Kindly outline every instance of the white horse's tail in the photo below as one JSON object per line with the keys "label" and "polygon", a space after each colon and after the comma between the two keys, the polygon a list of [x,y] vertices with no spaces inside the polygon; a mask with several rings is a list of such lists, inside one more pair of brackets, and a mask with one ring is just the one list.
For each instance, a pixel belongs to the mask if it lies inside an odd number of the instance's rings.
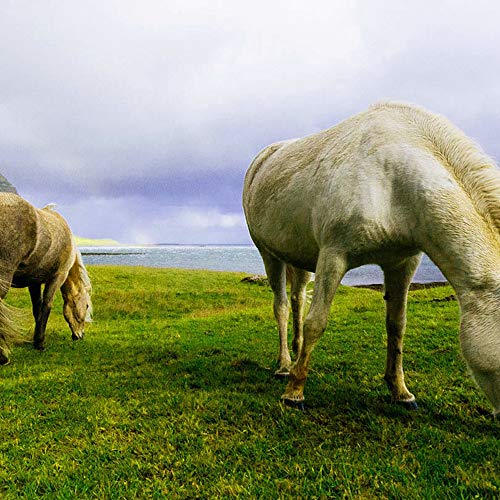
{"label": "white horse's tail", "polygon": [[0,365],[8,364],[12,345],[28,342],[28,340],[23,332],[22,324],[23,312],[7,304],[2,300],[0,300]]}

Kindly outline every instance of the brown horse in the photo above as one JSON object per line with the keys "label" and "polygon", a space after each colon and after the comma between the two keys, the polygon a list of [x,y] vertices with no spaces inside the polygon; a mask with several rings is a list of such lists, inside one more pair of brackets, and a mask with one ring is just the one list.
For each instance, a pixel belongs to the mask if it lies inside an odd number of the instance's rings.
{"label": "brown horse", "polygon": [[64,302],[63,313],[75,340],[83,338],[85,322],[90,321],[92,309],[91,298],[91,283],[82,261],[81,255],[74,242],[70,228],[62,216],[53,210],[53,206],[37,209],[19,196],[11,193],[0,193],[0,340],[0,364],[8,364],[11,344],[21,339],[21,335],[13,321],[12,312],[3,301],[10,287],[23,288],[28,286],[31,298],[33,314],[35,320],[34,347],[43,351],[47,322],[57,290],[61,289]]}

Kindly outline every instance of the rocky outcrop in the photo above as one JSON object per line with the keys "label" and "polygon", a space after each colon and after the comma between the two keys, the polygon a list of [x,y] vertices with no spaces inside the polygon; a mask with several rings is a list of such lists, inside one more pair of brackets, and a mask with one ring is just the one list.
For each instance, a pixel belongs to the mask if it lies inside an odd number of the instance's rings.
{"label": "rocky outcrop", "polygon": [[9,192],[13,193],[18,194],[17,190],[16,189],[4,176],[0,174],[0,192]]}

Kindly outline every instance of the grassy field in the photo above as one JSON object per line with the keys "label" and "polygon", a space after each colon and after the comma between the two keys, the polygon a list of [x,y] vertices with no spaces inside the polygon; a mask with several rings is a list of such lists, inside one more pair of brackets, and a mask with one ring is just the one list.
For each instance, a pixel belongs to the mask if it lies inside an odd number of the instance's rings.
{"label": "grassy field", "polygon": [[[62,317],[60,297],[49,321],[46,352],[36,352],[29,344],[14,348],[11,365],[1,368],[0,447],[0,498],[217,498],[499,498],[499,422],[492,419],[487,402],[468,376],[458,346],[458,307],[455,301],[442,300],[453,292],[447,287],[411,292],[405,363],[407,383],[421,407],[413,413],[391,404],[382,378],[385,361],[384,303],[378,291],[340,287],[327,331],[313,354],[313,364],[305,391],[307,407],[305,412],[284,408],[279,401],[284,385],[273,377],[278,341],[268,286],[240,283],[242,274],[96,266],[89,269],[94,285],[95,322],[88,327],[85,341],[74,342]],[[28,309],[27,290],[11,290],[7,302]]]}

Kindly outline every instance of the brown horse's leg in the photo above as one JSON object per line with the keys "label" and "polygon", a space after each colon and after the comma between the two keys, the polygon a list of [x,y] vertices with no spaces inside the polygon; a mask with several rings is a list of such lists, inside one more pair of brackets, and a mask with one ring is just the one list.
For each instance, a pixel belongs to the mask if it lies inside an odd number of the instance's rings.
{"label": "brown horse's leg", "polygon": [[42,300],[41,285],[32,285],[29,287],[29,291],[32,304],[32,308],[33,316],[36,323],[41,311]]}
{"label": "brown horse's leg", "polygon": [[[62,284],[64,282],[65,276],[57,275],[52,281],[45,284],[43,294],[43,298],[37,307],[33,303],[33,310],[34,314],[38,309],[38,314],[35,320],[34,347],[39,350],[44,350],[46,325],[51,311],[55,294]],[[32,292],[31,287],[30,289],[30,295]],[[34,290],[35,297],[36,299],[36,293]]]}
{"label": "brown horse's leg", "polygon": [[265,251],[261,251],[262,256],[268,279],[274,295],[274,301],[273,308],[278,327],[280,341],[279,366],[275,374],[277,376],[288,376],[289,371],[291,364],[291,359],[288,347],[288,329],[289,307],[286,289],[286,279],[285,264]]}
{"label": "brown horse's leg", "polygon": [[406,308],[408,289],[412,278],[420,262],[420,255],[410,258],[395,266],[383,266],[385,283],[386,319],[386,327],[388,339],[387,344],[387,360],[384,378],[391,393],[392,401],[404,404],[410,408],[417,408],[414,395],[409,392],[405,384],[402,362],[403,350],[403,339],[406,323]]}
{"label": "brown horse's leg", "polygon": [[303,340],[303,329],[304,315],[306,300],[306,288],[308,281],[309,283],[312,274],[307,271],[289,266],[291,273],[291,301],[293,320],[293,328],[294,334],[292,346],[292,349],[297,358],[302,348]]}
{"label": "brown horse's leg", "polygon": [[34,347],[40,350],[43,350],[44,337],[45,329],[48,318],[50,311],[46,314],[46,319],[42,318],[42,294],[41,285],[37,284],[29,287],[29,291],[32,304],[32,310],[35,321],[34,342]]}
{"label": "brown horse's leg", "polygon": [[322,249],[318,259],[315,277],[315,283],[311,307],[304,324],[303,345],[296,362],[290,371],[290,378],[282,398],[285,403],[294,406],[302,406],[304,398],[303,391],[307,375],[310,357],[315,345],[325,330],[327,325],[330,307],[337,288],[347,269],[345,258],[337,253],[332,249]]}

